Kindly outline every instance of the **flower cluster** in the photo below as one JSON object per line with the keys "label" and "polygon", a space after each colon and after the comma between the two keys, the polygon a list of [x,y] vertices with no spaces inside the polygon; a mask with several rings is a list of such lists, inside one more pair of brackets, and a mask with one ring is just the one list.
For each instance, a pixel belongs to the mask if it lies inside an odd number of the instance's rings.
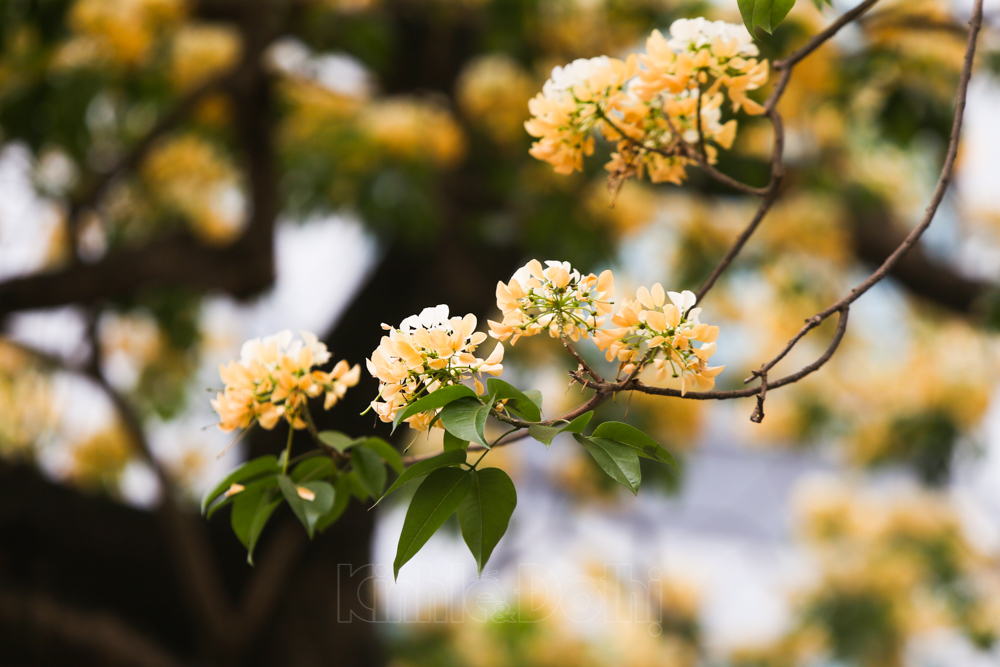
{"label": "flower cluster", "polygon": [[360,128],[369,139],[386,154],[406,160],[425,161],[440,167],[452,166],[462,159],[466,149],[466,139],[461,127],[447,109],[431,101],[403,96],[396,96],[376,100],[368,105],[358,120]]}
{"label": "flower cluster", "polygon": [[68,12],[70,36],[60,47],[55,58],[55,66],[60,67],[97,66],[109,63],[114,66],[135,67],[145,65],[157,54],[157,37],[171,32],[185,17],[187,3],[182,0],[76,0]]}
{"label": "flower cluster", "polygon": [[582,337],[589,338],[604,322],[604,318],[612,309],[611,299],[615,291],[613,274],[606,270],[599,276],[592,274],[583,276],[566,262],[547,261],[545,269],[538,260],[533,260],[514,274],[508,284],[498,282],[496,294],[498,306],[503,314],[502,323],[489,321],[492,336],[502,341],[512,337],[512,345],[521,337],[529,337],[547,330],[553,338],[568,337],[575,341]]}
{"label": "flower cluster", "polygon": [[306,428],[305,406],[307,399],[326,393],[324,408],[329,409],[343,397],[347,389],[356,385],[360,375],[360,366],[350,367],[346,361],[339,361],[329,373],[313,369],[326,363],[331,356],[325,345],[309,332],[300,332],[301,340],[293,340],[293,334],[287,330],[275,335],[249,341],[242,346],[240,361],[232,361],[226,366],[220,365],[220,374],[226,388],[211,403],[220,416],[220,430],[227,431],[245,428],[256,422],[266,429],[271,429],[283,418],[296,429]]}
{"label": "flower cluster", "polygon": [[523,124],[528,115],[524,103],[535,93],[535,84],[528,72],[511,56],[501,53],[494,53],[475,58],[465,66],[456,83],[456,99],[465,117],[498,145],[503,147],[520,146],[523,138]]}
{"label": "flower cluster", "polygon": [[[699,322],[700,308],[694,308],[696,297],[691,291],[666,293],[658,282],[650,289],[639,287],[635,300],[623,302],[611,321],[617,328],[598,331],[594,339],[599,348],[605,351],[607,360],[619,359],[623,373],[631,373],[639,362],[650,362],[656,371],[656,380],[661,381],[669,376],[680,377],[682,395],[689,390],[704,391],[714,387],[716,377],[725,366],[709,367],[706,363],[715,351],[719,328]],[[702,342],[701,348],[694,348],[693,342]]]}
{"label": "flower cluster", "polygon": [[601,127],[608,114],[622,111],[628,99],[625,88],[628,81],[633,78],[638,70],[638,59],[633,55],[626,62],[604,56],[590,59],[579,59],[564,67],[554,67],[551,78],[544,84],[543,91],[529,101],[529,110],[533,117],[524,124],[528,132],[539,139],[529,151],[532,156],[552,164],[558,174],[568,174],[583,168],[583,156],[593,154],[594,141],[590,131],[596,127]]}
{"label": "flower cluster", "polygon": [[186,133],[168,139],[152,149],[141,166],[142,177],[155,203],[181,216],[199,238],[211,244],[223,245],[232,241],[241,231],[246,218],[244,196],[240,189],[239,174],[228,155],[219,147],[193,133]]}
{"label": "flower cluster", "polygon": [[739,25],[699,18],[678,20],[671,27],[669,41],[657,30],[647,40],[645,53],[623,61],[604,57],[576,61],[565,67],[556,67],[541,93],[528,104],[534,117],[525,124],[528,132],[539,139],[530,150],[534,157],[552,163],[559,174],[582,169],[583,156],[593,153],[592,130],[599,129],[608,140],[617,142],[616,151],[606,166],[615,181],[648,173],[652,182],[682,182],[693,151],[697,149],[710,164],[716,162],[718,147],[729,149],[736,137],[737,121],[722,122],[722,109],[727,96],[733,112],[741,109],[750,114],[762,114],[766,109],[747,97],[747,92],[761,88],[769,78],[769,61],[757,59],[758,51],[749,34]]}
{"label": "flower cluster", "polygon": [[[485,361],[472,353],[487,337],[485,333],[475,331],[478,319],[472,314],[449,318],[449,307],[444,305],[424,309],[419,315],[405,318],[397,328],[383,324],[383,328],[389,332],[367,362],[368,371],[380,381],[378,399],[372,402],[372,407],[383,422],[391,422],[400,409],[444,386],[459,384],[468,379],[473,379],[477,392],[482,394],[483,386],[476,374],[501,375],[504,350],[500,343]],[[437,410],[420,413],[406,419],[412,428],[422,431],[430,429]]]}

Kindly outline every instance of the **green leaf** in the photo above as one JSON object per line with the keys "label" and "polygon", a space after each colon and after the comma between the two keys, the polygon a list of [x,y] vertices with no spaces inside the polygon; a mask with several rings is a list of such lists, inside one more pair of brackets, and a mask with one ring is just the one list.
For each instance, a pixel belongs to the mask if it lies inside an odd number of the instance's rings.
{"label": "green leaf", "polygon": [[562,425],[542,426],[544,425],[529,425],[529,434],[535,439],[543,443],[548,447],[556,435],[564,432],[579,433],[583,431],[593,416],[593,411],[589,411]]}
{"label": "green leaf", "polygon": [[575,439],[582,444],[600,466],[611,478],[629,488],[633,493],[637,494],[641,478],[639,458],[635,450],[623,444],[603,438],[589,438],[578,434],[574,434]]}
{"label": "green leaf", "polygon": [[500,400],[508,400],[506,407],[514,413],[527,421],[534,422],[542,420],[539,407],[527,396],[522,392],[508,383],[498,378],[488,378],[486,384],[489,397],[487,403],[491,405]]}
{"label": "green leaf", "polygon": [[321,533],[338,520],[347,507],[351,496],[348,478],[347,474],[338,475],[334,483],[334,501],[332,507],[327,513],[320,517],[316,524],[316,530]]}
{"label": "green leaf", "polygon": [[773,0],[773,2],[770,14],[770,23],[773,29],[778,27],[784,20],[795,4],[796,0]]}
{"label": "green leaf", "polygon": [[282,500],[273,487],[248,493],[244,491],[236,495],[233,505],[231,521],[234,532],[248,550],[248,563],[253,565],[253,552],[260,535],[264,527],[276,508],[281,504]]}
{"label": "green leaf", "polygon": [[463,448],[445,452],[432,458],[416,462],[405,470],[389,488],[378,502],[409,481],[428,474],[440,468],[465,463],[467,455]]}
{"label": "green leaf", "polygon": [[475,391],[464,385],[451,385],[440,388],[436,391],[412,403],[397,413],[393,421],[393,432],[400,422],[416,414],[423,412],[440,408],[460,398],[467,397],[476,397]]}
{"label": "green leaf", "polygon": [[543,443],[548,447],[551,443],[555,436],[563,432],[565,426],[549,426],[532,424],[528,428],[530,436],[536,440]]}
{"label": "green leaf", "polygon": [[535,405],[541,414],[542,408],[543,396],[541,391],[537,390],[527,390],[523,392],[526,397]]}
{"label": "green leaf", "polygon": [[666,463],[677,469],[676,463],[672,455],[647,434],[628,424],[620,422],[606,422],[599,425],[592,434],[591,438],[604,438],[624,444],[637,450],[638,455]]}
{"label": "green leaf", "polygon": [[371,495],[366,485],[361,482],[355,469],[343,474],[349,494],[355,497],[360,501],[364,501],[371,497]]}
{"label": "green leaf", "polygon": [[342,433],[335,431],[323,431],[318,434],[319,441],[335,450],[339,453],[344,454],[347,450],[363,441],[363,438],[352,438]]}
{"label": "green leaf", "polygon": [[461,439],[446,430],[445,429],[443,444],[444,451],[463,450],[467,449],[469,445],[469,442]]}
{"label": "green leaf", "polygon": [[276,488],[277,484],[277,475],[272,474],[255,480],[246,484],[244,490],[221,500],[210,507],[206,515],[206,519],[211,519],[218,510],[233,503],[239,496],[249,492],[250,494],[271,488]]}
{"label": "green leaf", "polygon": [[213,500],[230,488],[232,484],[244,482],[258,476],[269,473],[281,472],[276,457],[268,455],[257,458],[247,462],[236,468],[213,489],[204,496],[201,505],[201,510],[203,514]]}
{"label": "green leaf", "polygon": [[394,562],[394,577],[398,577],[398,570],[414,556],[427,541],[458,507],[467,495],[473,482],[468,472],[454,468],[442,468],[431,473],[422,483],[413,496],[405,517]]}
{"label": "green leaf", "polygon": [[[278,485],[285,499],[297,517],[306,529],[311,540],[313,538],[318,520],[332,508],[334,503],[335,493],[333,486],[326,482],[320,481],[307,482],[297,485],[287,476],[279,476]],[[309,500],[300,496],[297,487],[303,488],[313,493],[314,498]]]}
{"label": "green leaf", "polygon": [[382,494],[386,481],[386,471],[379,453],[365,445],[359,445],[351,450],[351,464],[359,480],[370,496],[377,498]]}
{"label": "green leaf", "polygon": [[563,432],[582,433],[591,420],[594,415],[594,411],[589,411],[580,415],[571,421],[567,426],[563,428]]}
{"label": "green leaf", "polygon": [[[740,11],[748,31],[753,35],[755,26],[759,26],[768,33],[772,33],[784,20],[795,4],[795,0],[738,0]],[[824,0],[813,0],[817,5]]]}
{"label": "green leaf", "polygon": [[754,34],[754,9],[756,4],[756,0],[738,0],[738,5],[746,27],[752,37]]}
{"label": "green leaf", "polygon": [[485,437],[485,426],[491,407],[480,402],[478,398],[470,397],[465,397],[452,401],[442,409],[439,416],[443,426],[456,437],[483,445],[488,446]]}
{"label": "green leaf", "polygon": [[754,24],[759,26],[768,33],[772,33],[771,18],[772,7],[774,0],[757,0],[754,7],[753,18]]}
{"label": "green leaf", "polygon": [[334,470],[333,461],[327,456],[323,455],[317,455],[306,459],[297,464],[290,475],[291,479],[297,483],[328,477]]}
{"label": "green leaf", "polygon": [[361,444],[377,453],[383,461],[399,474],[403,473],[404,467],[402,457],[398,450],[389,443],[382,439],[377,437],[370,437]]}
{"label": "green leaf", "polygon": [[481,470],[471,470],[472,486],[457,510],[463,538],[476,561],[480,577],[484,567],[496,545],[507,530],[510,518],[516,505],[516,491],[513,483],[505,472],[496,468],[488,468]]}

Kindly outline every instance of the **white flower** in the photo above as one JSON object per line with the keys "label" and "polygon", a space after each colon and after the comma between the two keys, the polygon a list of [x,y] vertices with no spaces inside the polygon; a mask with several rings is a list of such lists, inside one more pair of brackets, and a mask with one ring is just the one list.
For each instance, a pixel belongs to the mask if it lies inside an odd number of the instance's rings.
{"label": "white flower", "polygon": [[256,338],[245,342],[241,348],[240,361],[243,366],[248,366],[255,361],[266,366],[272,366],[277,363],[279,354],[286,353],[292,342],[293,334],[290,330],[285,330],[276,334],[262,338]]}
{"label": "white flower", "polygon": [[608,67],[611,63],[607,55],[588,59],[578,59],[567,65],[554,67],[550,79],[543,85],[543,93],[545,97],[554,100],[560,100],[576,86],[586,84],[596,70]]}
{"label": "white flower", "polygon": [[318,340],[317,336],[310,332],[300,330],[299,334],[304,342],[306,347],[312,351],[315,364],[321,366],[328,362],[331,356],[326,345]]}
{"label": "white flower", "polygon": [[753,38],[742,26],[721,21],[711,22],[704,18],[700,17],[693,19],[681,19],[674,22],[670,28],[671,38],[667,44],[677,53],[700,48],[707,45],[711,45],[716,38],[720,38],[727,42],[735,40],[739,43],[738,53],[743,56],[756,57],[759,53],[759,49],[753,43]]}
{"label": "white flower", "polygon": [[428,307],[423,309],[420,314],[407,317],[401,323],[399,329],[407,333],[411,333],[419,328],[432,329],[436,328],[451,331],[453,331],[449,322],[449,307],[445,304],[441,304],[435,307]]}
{"label": "white flower", "polygon": [[574,269],[568,261],[558,261],[546,260],[545,265],[549,267],[556,267],[564,269],[569,273],[571,281],[575,283],[580,281],[581,275],[578,270]]}
{"label": "white flower", "polygon": [[685,313],[695,305],[697,301],[697,297],[692,291],[685,290],[680,293],[672,291],[668,292],[668,296],[671,301],[680,311],[682,315]]}

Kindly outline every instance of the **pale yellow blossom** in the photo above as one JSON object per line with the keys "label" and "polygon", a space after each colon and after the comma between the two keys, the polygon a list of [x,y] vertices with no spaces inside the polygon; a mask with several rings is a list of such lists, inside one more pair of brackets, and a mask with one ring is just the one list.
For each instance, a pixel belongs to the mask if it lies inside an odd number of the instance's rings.
{"label": "pale yellow blossom", "polygon": [[[398,411],[411,403],[445,386],[459,384],[472,379],[479,393],[483,392],[482,374],[501,375],[504,347],[499,343],[485,360],[477,357],[472,353],[487,339],[486,333],[476,332],[477,318],[472,313],[462,317],[449,317],[449,310],[446,304],[424,309],[420,314],[405,318],[398,327],[383,325],[388,334],[382,337],[380,344],[367,361],[368,371],[380,381],[378,398],[370,405],[382,421],[392,422]],[[411,416],[405,420],[414,430],[427,431],[434,422],[436,411],[427,411]]]}
{"label": "pale yellow blossom", "polygon": [[357,364],[352,368],[344,361],[339,361],[331,372],[325,372],[312,369],[328,362],[331,356],[325,345],[315,335],[308,332],[300,332],[301,340],[294,340],[291,331],[284,331],[273,336],[246,342],[243,346],[240,359],[220,366],[220,375],[225,387],[211,403],[220,416],[219,428],[225,432],[245,428],[256,422],[266,429],[273,429],[283,417],[295,429],[306,429],[305,405],[308,399],[326,394],[324,405],[327,410],[345,395],[347,389],[356,385],[360,376],[360,368]]}
{"label": "pale yellow blossom", "polygon": [[604,322],[605,316],[611,312],[615,290],[613,273],[605,271],[599,276],[592,274],[583,276],[567,262],[548,261],[544,267],[538,260],[533,260],[517,271],[508,283],[499,282],[496,289],[497,304],[503,315],[502,322],[490,321],[491,335],[502,341],[512,337],[512,345],[521,337],[528,337],[547,331],[554,338],[567,337],[575,341],[581,338],[589,338]]}

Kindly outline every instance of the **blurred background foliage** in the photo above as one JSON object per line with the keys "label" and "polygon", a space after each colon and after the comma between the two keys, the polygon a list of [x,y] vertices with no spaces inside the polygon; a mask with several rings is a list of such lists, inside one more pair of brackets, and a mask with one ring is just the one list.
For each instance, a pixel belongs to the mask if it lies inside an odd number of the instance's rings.
{"label": "blurred background foliage", "polygon": [[[337,276],[338,308],[324,302],[332,292],[305,287],[284,296],[324,312],[334,355],[358,364],[378,343],[379,327],[439,301],[492,318],[493,286],[529,258],[568,260],[585,271],[614,267],[621,295],[658,280],[674,290],[697,288],[748,220],[755,204],[694,171],[684,188],[630,182],[612,198],[602,166],[612,147],[601,142],[584,172],[563,177],[528,156],[527,103],[555,67],[576,58],[637,51],[650,30],[699,14],[740,23],[736,0],[3,0],[0,5],[0,135],[4,158],[24,178],[5,177],[4,196],[27,204],[5,210],[0,225],[0,311],[9,339],[0,341],[0,645],[12,664],[146,664],[641,665],[922,665],[921,638],[947,631],[976,655],[995,658],[1000,609],[996,505],[976,510],[991,519],[969,528],[970,503],[955,462],[987,460],[1000,435],[984,426],[996,389],[1000,211],[995,189],[997,162],[972,161],[963,147],[959,180],[926,241],[857,310],[844,345],[824,371],[768,397],[766,419],[759,427],[746,421],[751,408],[635,396],[602,406],[600,418],[626,418],[659,438],[680,460],[682,475],[663,474],[645,493],[683,499],[688,466],[705,446],[723,442],[746,457],[792,455],[818,464],[826,476],[801,482],[789,501],[790,529],[782,542],[808,562],[808,574],[783,591],[788,611],[783,631],[742,646],[711,636],[702,591],[683,571],[643,585],[643,615],[598,634],[540,607],[512,621],[502,608],[485,619],[451,614],[452,622],[338,625],[329,603],[337,563],[365,566],[379,555],[368,548],[384,513],[357,511],[308,548],[276,527],[264,540],[294,552],[267,603],[248,596],[255,582],[223,526],[204,537],[225,599],[253,610],[251,630],[197,629],[204,600],[169,562],[171,533],[148,516],[171,493],[184,512],[207,486],[247,454],[276,450],[266,436],[253,436],[220,461],[225,441],[202,431],[215,363],[235,356],[247,330],[217,322],[218,294],[244,299],[266,291],[275,279],[275,230],[342,218],[361,229],[365,244],[332,241],[312,248],[315,282],[335,280],[326,268],[368,263],[354,281]],[[924,208],[944,154],[965,38],[966,5],[942,0],[884,0],[847,32],[800,64],[779,107],[787,125],[789,171],[778,205],[704,306],[722,328],[720,388],[734,388],[800,328],[802,321],[840,296],[897,245]],[[628,519],[630,503],[589,460],[566,446],[542,471],[543,486],[570,504]],[[535,338],[509,351],[512,382],[546,391],[546,415],[555,416],[580,399],[565,389],[568,360]],[[720,157],[719,169],[756,187],[766,182],[772,135],[766,120],[741,116],[737,145]],[[777,60],[823,26],[834,13],[800,1],[783,26],[759,41],[763,56]],[[358,435],[373,426],[356,415],[374,392],[364,381],[326,423]],[[985,33],[975,84],[991,87],[1000,65],[995,10]],[[538,459],[507,451],[490,455],[519,482],[537,478]],[[791,371],[815,359],[832,331],[823,327],[781,363]],[[58,307],[44,336],[17,312]],[[602,600],[625,595],[622,582],[595,574]],[[151,434],[171,433],[167,446],[137,441],[136,420]],[[84,641],[69,626],[108,632],[116,641]],[[274,331],[288,327],[274,308],[263,326]],[[74,580],[92,566],[93,583]],[[61,549],[81,552],[75,564]]]}

